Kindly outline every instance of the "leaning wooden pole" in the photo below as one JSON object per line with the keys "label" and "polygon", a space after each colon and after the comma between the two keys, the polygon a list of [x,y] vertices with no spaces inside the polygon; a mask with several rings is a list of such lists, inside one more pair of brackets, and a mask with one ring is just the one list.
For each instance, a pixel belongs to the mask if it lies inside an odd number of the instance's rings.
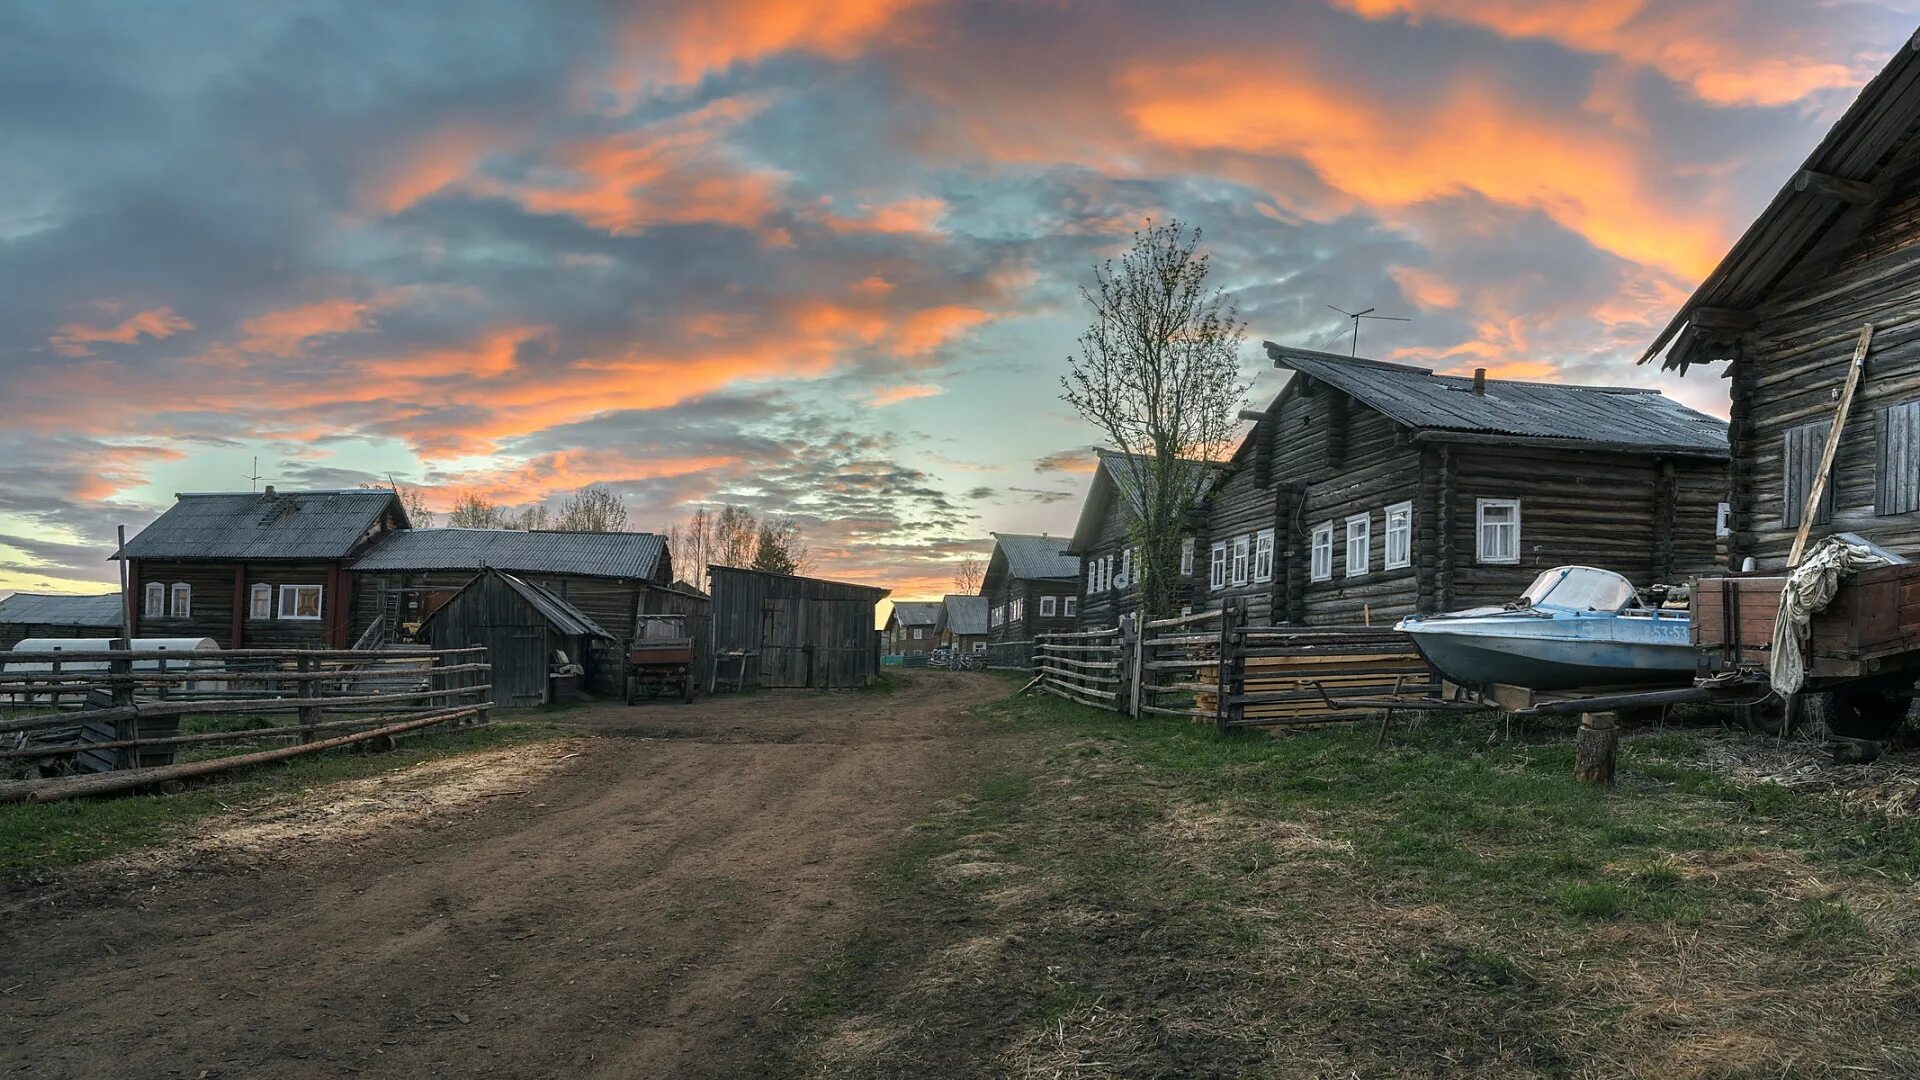
{"label": "leaning wooden pole", "polygon": [[1866,323],[1861,328],[1819,463],[1808,493],[1788,559],[1788,567],[1795,567],[1801,561],[1818,508],[1829,486],[1829,477],[1863,372],[1864,364],[1874,333],[1874,324]]}

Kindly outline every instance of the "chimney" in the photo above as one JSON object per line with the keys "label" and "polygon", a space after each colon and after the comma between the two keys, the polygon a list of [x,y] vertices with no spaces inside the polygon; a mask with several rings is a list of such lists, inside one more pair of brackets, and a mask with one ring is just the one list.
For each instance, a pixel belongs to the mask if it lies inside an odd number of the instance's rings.
{"label": "chimney", "polygon": [[265,486],[263,493],[266,498],[273,498],[276,493],[274,485],[269,484]]}
{"label": "chimney", "polygon": [[1473,393],[1478,396],[1484,396],[1485,392],[1486,372],[1486,368],[1475,368],[1473,378]]}

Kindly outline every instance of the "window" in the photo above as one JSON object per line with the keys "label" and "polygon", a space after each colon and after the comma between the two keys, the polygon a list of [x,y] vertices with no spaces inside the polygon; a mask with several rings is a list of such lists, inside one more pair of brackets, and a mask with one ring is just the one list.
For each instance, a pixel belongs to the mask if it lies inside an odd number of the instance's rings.
{"label": "window", "polygon": [[[1784,457],[1782,527],[1797,528],[1803,516],[1807,497],[1812,489],[1831,423],[1825,421],[1792,428],[1784,434]],[[1833,485],[1829,482],[1814,516],[1814,524],[1825,524],[1831,520],[1833,509]]]}
{"label": "window", "polygon": [[1231,581],[1234,586],[1247,585],[1249,578],[1251,537],[1242,536],[1232,540]]}
{"label": "window", "polygon": [[1716,537],[1726,537],[1731,535],[1730,520],[1730,503],[1721,501],[1717,506],[1715,533]]}
{"label": "window", "polygon": [[1519,499],[1486,499],[1477,499],[1476,560],[1481,563],[1518,564],[1520,560],[1520,537],[1521,509]]}
{"label": "window", "polygon": [[1253,565],[1253,577],[1256,582],[1270,582],[1273,577],[1274,543],[1274,531],[1270,528],[1257,533],[1255,539]]}
{"label": "window", "polygon": [[1133,548],[1127,548],[1121,552],[1121,567],[1116,583],[1116,588],[1124,589],[1132,585],[1133,561]]}
{"label": "window", "polygon": [[165,617],[166,588],[163,584],[155,582],[146,584],[144,591],[143,617],[156,618]]}
{"label": "window", "polygon": [[293,620],[316,620],[321,619],[322,585],[281,585],[280,590],[279,618]]}
{"label": "window", "polygon": [[1310,580],[1317,582],[1331,580],[1332,573],[1333,523],[1324,522],[1312,528],[1311,542]]}
{"label": "window", "polygon": [[1180,575],[1191,577],[1194,571],[1195,555],[1195,538],[1187,537],[1181,541],[1180,558]]}
{"label": "window", "polygon": [[1065,597],[1063,607],[1063,616],[1070,618],[1076,616],[1077,598],[1073,597]]}
{"label": "window", "polygon": [[172,618],[188,618],[191,614],[191,586],[187,583],[176,583],[171,586],[171,606],[170,613]]}
{"label": "window", "polygon": [[1369,570],[1370,548],[1370,513],[1347,517],[1345,524],[1346,548],[1346,563],[1345,576],[1350,577],[1365,575]]}
{"label": "window", "polygon": [[1210,548],[1210,574],[1209,581],[1211,590],[1219,590],[1225,588],[1227,581],[1227,548],[1225,542],[1216,542]]}
{"label": "window", "polygon": [[911,634],[912,639],[917,641],[924,639],[924,628],[920,627],[913,627]]}
{"label": "window", "polygon": [[1057,601],[1056,597],[1050,595],[1041,597],[1040,604],[1040,618],[1055,618]]}
{"label": "window", "polygon": [[1878,458],[1875,471],[1876,513],[1882,515],[1906,514],[1920,509],[1920,444],[1914,440],[1920,439],[1920,401],[1912,401],[1879,409],[1877,419]]}
{"label": "window", "polygon": [[987,643],[984,641],[974,641],[972,648],[973,653],[983,653],[987,651]]}
{"label": "window", "polygon": [[269,619],[273,617],[273,587],[267,584],[252,585],[249,591],[249,619]]}
{"label": "window", "polygon": [[1411,564],[1412,502],[1402,502],[1385,508],[1385,546],[1383,562],[1383,569],[1407,568]]}

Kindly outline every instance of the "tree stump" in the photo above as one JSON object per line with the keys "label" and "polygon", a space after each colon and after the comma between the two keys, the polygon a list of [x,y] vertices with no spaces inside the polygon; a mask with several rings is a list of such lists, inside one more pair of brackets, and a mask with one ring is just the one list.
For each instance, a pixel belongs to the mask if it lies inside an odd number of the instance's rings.
{"label": "tree stump", "polygon": [[1612,713],[1582,713],[1580,729],[1576,738],[1575,776],[1579,782],[1612,787],[1615,776],[1618,735],[1616,716]]}

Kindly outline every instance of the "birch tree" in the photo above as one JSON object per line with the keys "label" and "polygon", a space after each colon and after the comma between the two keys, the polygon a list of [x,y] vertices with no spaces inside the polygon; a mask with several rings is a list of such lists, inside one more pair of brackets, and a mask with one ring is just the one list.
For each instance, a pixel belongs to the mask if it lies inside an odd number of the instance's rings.
{"label": "birch tree", "polygon": [[1206,489],[1215,462],[1228,454],[1248,384],[1242,378],[1238,359],[1245,329],[1219,287],[1208,286],[1209,256],[1200,248],[1201,231],[1174,220],[1157,225],[1149,221],[1123,257],[1095,266],[1093,284],[1080,289],[1094,316],[1062,381],[1062,398],[1099,429],[1121,456],[1107,458],[1119,495],[1132,518],[1130,533],[1140,553],[1131,585],[1149,619],[1173,614],[1186,515]]}

